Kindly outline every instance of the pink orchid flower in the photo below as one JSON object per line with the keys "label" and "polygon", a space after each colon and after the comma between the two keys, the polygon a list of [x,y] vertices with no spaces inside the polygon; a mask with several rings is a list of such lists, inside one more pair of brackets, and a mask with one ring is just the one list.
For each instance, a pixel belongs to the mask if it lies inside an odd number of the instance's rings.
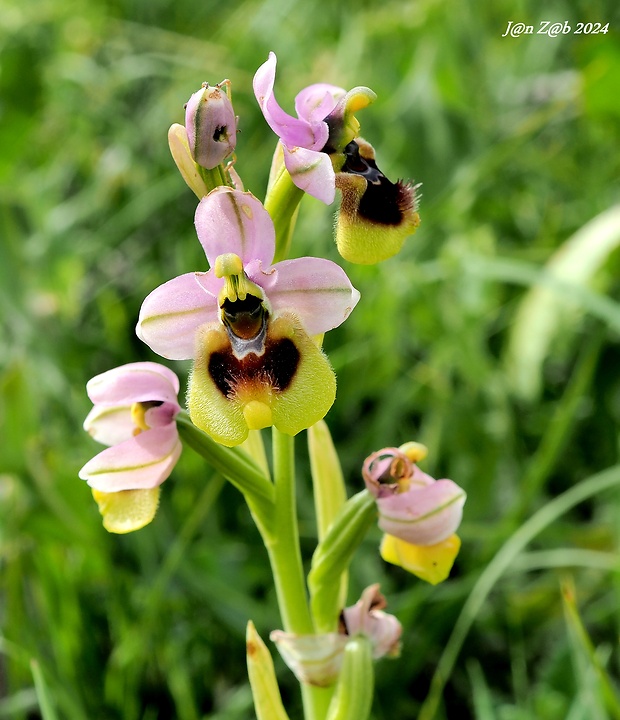
{"label": "pink orchid flower", "polygon": [[210,271],[187,273],[171,280],[156,289],[143,301],[136,334],[157,353],[170,359],[195,359],[187,402],[193,422],[223,444],[235,445],[245,440],[249,429],[273,425],[292,435],[323,418],[335,398],[335,380],[330,365],[312,338],[343,323],[358,301],[359,295],[340,266],[325,259],[307,257],[283,261],[272,265],[275,249],[275,230],[269,214],[252,194],[221,186],[214,190],[199,203],[195,219],[197,233],[211,267]]}
{"label": "pink orchid flower", "polygon": [[[347,93],[343,88],[324,83],[314,84],[302,90],[295,98],[296,117],[289,115],[280,107],[273,93],[277,60],[275,54],[271,52],[268,59],[256,72],[253,85],[256,98],[268,124],[280,139],[283,147],[285,165],[295,185],[326,204],[330,204],[335,200],[336,177],[331,154],[341,151],[359,133],[359,125],[351,113],[374,101],[375,95],[369,88],[357,87]],[[339,159],[340,165],[344,161],[343,157]]]}
{"label": "pink orchid flower", "polygon": [[363,475],[367,488],[376,498],[379,515],[379,527],[388,534],[414,545],[430,546],[442,542],[455,533],[462,519],[462,510],[466,497],[465,493],[454,481],[446,479],[436,480],[424,472],[399,448],[386,448],[371,455],[364,463]]}
{"label": "pink orchid flower", "polygon": [[104,492],[114,492],[119,490],[152,488],[161,484],[169,475],[181,452],[181,446],[174,418],[181,409],[177,401],[179,382],[177,376],[167,368],[151,361],[128,364],[111,370],[92,378],[87,385],[87,392],[94,405],[83,426],[95,440],[111,447],[101,452],[81,469],[80,475],[91,487]]}
{"label": "pink orchid flower", "polygon": [[150,522],[156,510],[160,485],[168,478],[181,453],[182,446],[178,435],[175,418],[181,409],[177,401],[179,382],[177,376],[166,367],[150,362],[137,362],[116,368],[94,377],[87,383],[87,392],[94,405],[84,423],[84,427],[95,440],[109,446],[84,465],[78,474],[90,486],[104,516],[104,524],[111,532],[126,532],[137,529]]}

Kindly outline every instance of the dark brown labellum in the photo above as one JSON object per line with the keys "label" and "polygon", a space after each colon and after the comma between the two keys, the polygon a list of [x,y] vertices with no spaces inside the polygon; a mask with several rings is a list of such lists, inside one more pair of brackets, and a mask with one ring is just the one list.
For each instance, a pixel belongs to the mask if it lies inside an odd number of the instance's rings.
{"label": "dark brown labellum", "polygon": [[230,398],[234,396],[237,386],[244,384],[262,384],[281,392],[287,389],[295,376],[300,360],[300,354],[293,341],[287,338],[266,342],[264,353],[260,356],[253,353],[247,355],[241,359],[236,358],[231,349],[213,353],[209,359],[208,371],[216,386],[225,397]]}

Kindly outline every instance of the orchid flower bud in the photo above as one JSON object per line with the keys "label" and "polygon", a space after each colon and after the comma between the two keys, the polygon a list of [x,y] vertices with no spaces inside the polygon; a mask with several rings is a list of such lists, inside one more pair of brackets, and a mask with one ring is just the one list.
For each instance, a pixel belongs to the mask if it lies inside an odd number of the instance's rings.
{"label": "orchid flower bud", "polygon": [[419,469],[415,463],[428,455],[426,447],[418,443],[409,442],[398,448],[385,448],[369,456],[365,461],[362,472],[367,489],[375,497],[379,514],[379,526],[385,533],[380,550],[381,555],[385,561],[398,565],[431,584],[439,583],[447,578],[460,547],[460,539],[454,534],[460,523],[466,494],[458,485],[447,479],[436,480]]}
{"label": "orchid flower bud", "polygon": [[234,150],[236,143],[237,121],[231,102],[227,93],[222,90],[223,86],[229,86],[230,82],[226,80],[213,87],[204,82],[201,89],[192,95],[186,105],[185,124],[191,153],[196,163],[204,168],[212,169],[223,162]]}
{"label": "orchid flower bud", "polygon": [[343,610],[341,618],[348,635],[353,636],[360,634],[367,636],[371,642],[373,659],[377,659],[384,656],[395,657],[400,653],[400,639],[402,632],[402,626],[395,616],[382,611],[387,605],[385,598],[379,591],[379,584],[373,584],[364,590],[360,599],[356,604]]}

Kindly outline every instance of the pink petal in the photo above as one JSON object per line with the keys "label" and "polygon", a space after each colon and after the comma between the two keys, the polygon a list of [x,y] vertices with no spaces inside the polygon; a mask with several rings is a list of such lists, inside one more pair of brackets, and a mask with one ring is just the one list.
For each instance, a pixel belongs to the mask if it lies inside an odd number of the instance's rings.
{"label": "pink petal", "polygon": [[131,416],[131,404],[126,405],[108,406],[99,405],[92,408],[85,420],[83,427],[96,441],[108,446],[116,445],[133,437],[136,426]]}
{"label": "pink petal", "polygon": [[406,492],[377,499],[379,514],[379,526],[385,532],[414,545],[434,545],[452,535],[457,529],[461,521],[462,511],[466,496],[463,490],[451,480],[443,479],[421,488],[413,487]]}
{"label": "pink petal", "polygon": [[295,118],[287,114],[278,104],[273,93],[277,60],[275,54],[271,52],[268,59],[257,71],[254,77],[253,85],[256,98],[267,122],[271,128],[282,140],[284,144],[292,148],[298,146],[316,150],[320,150],[328,140],[328,126],[324,123],[310,123],[303,119]]}
{"label": "pink petal", "polygon": [[431,485],[437,482],[434,478],[421,470],[418,465],[414,463],[413,468],[413,472],[411,478],[411,483],[420,486],[426,486]]}
{"label": "pink petal", "polygon": [[346,95],[346,90],[336,86],[324,83],[318,83],[309,86],[300,91],[295,98],[295,108],[299,117],[311,123],[323,122],[324,120],[334,108],[339,100]]}
{"label": "pink petal", "polygon": [[171,359],[180,360],[193,358],[195,350],[194,344],[195,332],[201,325],[216,321],[218,317],[217,290],[223,282],[210,273],[187,273],[171,280],[155,289],[143,302],[136,331],[138,337],[161,356]]}
{"label": "pink petal", "polygon": [[182,447],[175,424],[171,424],[165,427],[155,428],[144,432],[118,445],[109,448],[98,454],[80,470],[79,477],[87,481],[92,488],[105,492],[114,492],[133,489],[149,489],[160,485],[170,474],[179,457]]}
{"label": "pink petal", "polygon": [[253,281],[264,289],[275,315],[287,310],[296,314],[310,335],[320,334],[338,326],[346,319],[359,300],[360,294],[351,284],[344,270],[331,261],[321,258],[306,257],[279,262],[271,270],[252,272],[252,266],[247,267],[248,275]]}
{"label": "pink petal", "polygon": [[179,381],[175,373],[166,367],[155,362],[138,362],[121,366],[103,373],[91,379],[87,384],[87,393],[94,405],[103,404],[110,406],[131,406],[133,402],[154,401],[160,401],[176,404],[179,390]]}
{"label": "pink petal", "polygon": [[398,651],[400,638],[402,633],[402,626],[396,617],[382,611],[386,604],[385,599],[379,592],[379,584],[374,584],[363,591],[361,598],[355,605],[343,609],[344,620],[348,635],[353,636],[359,633],[366,635],[371,640],[373,648],[373,657],[377,659],[386,655],[393,654]]}
{"label": "pink petal", "polygon": [[162,427],[171,424],[180,410],[180,406],[175,402],[174,404],[170,403],[165,403],[160,406],[151,407],[146,410],[144,420],[149,429],[150,428]]}
{"label": "pink petal", "polygon": [[198,236],[212,268],[218,256],[227,253],[234,253],[241,257],[244,265],[255,259],[262,260],[266,265],[271,263],[275,250],[275,233],[272,220],[258,199],[248,192],[242,192],[229,187],[221,186],[214,190],[199,203],[195,217],[195,223]]}
{"label": "pink petal", "polygon": [[309,194],[326,204],[331,204],[335,198],[335,175],[330,157],[324,153],[300,147],[288,148],[284,146],[284,157],[285,165],[295,185]]}

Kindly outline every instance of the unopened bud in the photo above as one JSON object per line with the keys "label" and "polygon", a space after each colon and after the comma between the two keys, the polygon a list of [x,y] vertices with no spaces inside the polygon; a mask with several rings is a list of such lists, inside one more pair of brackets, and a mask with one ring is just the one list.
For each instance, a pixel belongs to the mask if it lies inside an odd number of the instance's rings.
{"label": "unopened bud", "polygon": [[206,82],[201,89],[192,95],[186,105],[185,123],[187,132],[190,150],[195,161],[199,165],[207,169],[213,169],[224,161],[234,150],[236,143],[237,122],[231,102],[227,94],[221,87],[229,82],[225,81],[212,87]]}

